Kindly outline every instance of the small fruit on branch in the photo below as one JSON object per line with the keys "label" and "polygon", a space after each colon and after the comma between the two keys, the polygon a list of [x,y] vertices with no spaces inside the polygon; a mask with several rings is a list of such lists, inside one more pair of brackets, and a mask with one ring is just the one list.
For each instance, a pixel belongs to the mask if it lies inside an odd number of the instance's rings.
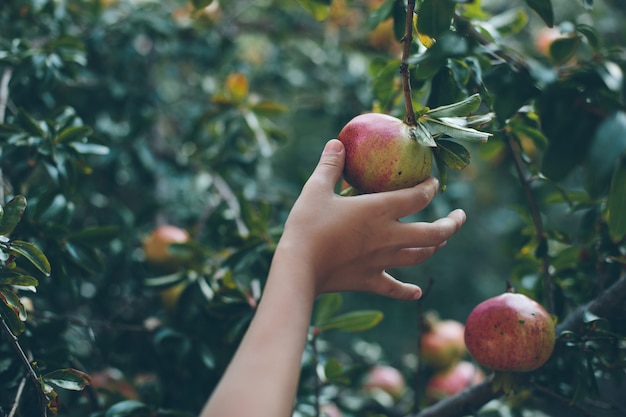
{"label": "small fruit on branch", "polygon": [[550,357],[555,344],[555,325],[549,313],[538,303],[525,295],[511,292],[507,292],[486,300],[476,306],[467,318],[465,325],[465,343],[469,352],[479,364],[496,371],[519,371],[523,372],[535,370],[544,364]]}

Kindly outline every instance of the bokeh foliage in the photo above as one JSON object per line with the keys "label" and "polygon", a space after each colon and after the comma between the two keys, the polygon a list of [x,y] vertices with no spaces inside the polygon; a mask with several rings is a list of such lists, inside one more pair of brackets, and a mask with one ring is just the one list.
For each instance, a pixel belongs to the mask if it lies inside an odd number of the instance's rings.
{"label": "bokeh foliage", "polygon": [[[44,403],[61,416],[196,415],[219,378],[254,312],[274,248],[290,206],[317,159],[322,144],[358,113],[374,110],[403,117],[404,104],[398,71],[407,4],[400,0],[201,1],[97,0],[5,0],[0,7],[0,156],[3,214],[0,230],[2,316],[8,326],[0,345],[0,407],[6,414],[15,407],[18,416],[39,416]],[[471,163],[462,170],[447,169],[447,188],[419,218],[427,221],[462,206],[470,221],[447,247],[422,266],[394,272],[397,277],[430,288],[418,306],[359,293],[320,299],[311,343],[305,355],[296,415],[316,415],[316,403],[335,401],[347,415],[406,415],[422,407],[420,385],[397,402],[367,396],[360,388],[361,377],[373,363],[387,362],[402,369],[410,383],[416,384],[419,359],[415,351],[420,307],[462,321],[477,302],[503,291],[507,281],[544,304],[561,324],[577,309],[626,279],[626,136],[623,7],[611,1],[481,1],[419,0],[409,60],[413,103],[418,113],[479,94],[483,102],[477,114],[492,115],[481,127],[493,135],[486,144],[448,142],[448,147],[463,146]],[[503,408],[543,410],[554,415],[576,415],[599,403],[607,414],[625,409],[613,392],[624,388],[624,310],[618,306],[598,315],[587,312],[581,324],[564,329],[553,360],[521,386],[520,393],[483,412],[499,415]],[[187,256],[184,266],[166,272],[145,261],[142,239],[159,224],[174,224],[189,231],[193,240],[176,248]],[[559,27],[561,37],[545,50],[538,43],[547,26]],[[161,302],[168,289],[183,288],[175,308]]]}

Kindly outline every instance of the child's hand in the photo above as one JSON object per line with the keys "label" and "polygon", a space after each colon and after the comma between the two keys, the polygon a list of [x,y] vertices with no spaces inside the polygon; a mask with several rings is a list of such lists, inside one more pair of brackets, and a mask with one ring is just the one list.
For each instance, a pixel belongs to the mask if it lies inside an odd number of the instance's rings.
{"label": "child's hand", "polygon": [[438,188],[438,181],[433,177],[412,188],[388,192],[346,197],[338,196],[333,190],[343,171],[345,152],[339,140],[331,140],[327,144],[317,167],[305,185],[288,218],[276,255],[296,268],[307,269],[311,278],[315,280],[312,285],[316,294],[341,291],[367,291],[399,299],[417,299],[422,295],[419,286],[397,281],[384,271],[388,268],[410,266],[424,261],[437,251],[465,222],[465,213],[461,210],[455,210],[447,216],[432,223],[421,222],[405,223],[398,220],[425,208],[435,196]]}

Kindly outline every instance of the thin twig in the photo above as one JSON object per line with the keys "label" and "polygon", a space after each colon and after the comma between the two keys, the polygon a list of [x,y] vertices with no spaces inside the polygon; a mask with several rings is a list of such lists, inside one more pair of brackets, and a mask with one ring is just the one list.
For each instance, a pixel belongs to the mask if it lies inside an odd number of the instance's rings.
{"label": "thin twig", "polygon": [[416,126],[417,122],[413,106],[410,81],[409,60],[412,43],[413,23],[413,18],[415,6],[415,0],[408,0],[406,18],[405,33],[402,39],[403,45],[403,49],[400,68],[406,113],[404,120],[405,123],[410,126]]}
{"label": "thin twig", "polygon": [[14,403],[12,408],[7,416],[8,417],[14,417],[16,413],[19,406],[19,404],[27,379],[25,375],[21,380],[17,390]]}
{"label": "thin twig", "polygon": [[44,393],[42,392],[38,376],[26,354],[19,343],[18,338],[15,336],[6,322],[3,316],[0,315],[0,324],[3,330],[17,354],[27,371],[29,377],[35,386],[39,399],[40,407],[42,416],[46,416],[47,414],[46,398]]}
{"label": "thin twig", "polygon": [[543,224],[540,211],[530,186],[530,182],[526,177],[520,155],[520,150],[518,145],[510,134],[505,130],[503,133],[506,139],[505,142],[512,156],[513,162],[527,202],[529,206],[530,214],[533,222],[538,243],[538,248],[543,248],[538,254],[542,263],[542,270],[544,290],[544,295],[546,302],[546,308],[550,313],[554,313],[554,304],[552,286],[552,276],[549,269],[549,262],[547,252],[547,247],[548,243]]}
{"label": "thin twig", "polygon": [[413,406],[413,412],[415,413],[419,412],[421,405],[421,399],[418,393],[420,393],[423,386],[422,376],[425,368],[422,359],[422,340],[424,325],[423,301],[430,292],[434,284],[434,279],[430,278],[422,292],[422,297],[417,302],[417,316],[418,336],[416,341],[417,363],[417,368],[415,371],[414,381],[415,391],[415,400]]}

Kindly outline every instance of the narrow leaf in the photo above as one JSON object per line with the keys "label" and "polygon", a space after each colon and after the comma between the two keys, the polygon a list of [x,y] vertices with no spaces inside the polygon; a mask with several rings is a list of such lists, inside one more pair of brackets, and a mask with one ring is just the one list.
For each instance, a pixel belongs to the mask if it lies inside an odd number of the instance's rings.
{"label": "narrow leaf", "polygon": [[23,109],[20,109],[18,113],[17,122],[23,129],[31,135],[39,137],[45,137],[46,133],[38,121]]}
{"label": "narrow leaf", "polygon": [[412,137],[417,140],[417,142],[425,146],[436,147],[437,145],[432,135],[428,129],[422,124],[418,123],[416,126],[409,129],[409,132]]}
{"label": "narrow leaf", "polygon": [[102,145],[93,143],[72,142],[68,145],[81,154],[103,155],[107,155],[110,150],[107,146]]}
{"label": "narrow leaf", "polygon": [[310,13],[316,20],[320,21],[324,20],[328,17],[330,9],[331,0],[298,0],[302,7]]}
{"label": "narrow leaf", "polygon": [[466,148],[456,142],[445,140],[438,140],[438,152],[443,162],[446,166],[456,170],[462,170],[470,164],[470,153]]}
{"label": "narrow leaf", "polygon": [[126,400],[117,403],[113,405],[108,409],[104,415],[104,417],[148,417],[153,415],[151,410],[149,406],[139,401],[135,400]]}
{"label": "narrow leaf", "polygon": [[538,14],[548,27],[554,27],[554,13],[552,4],[552,0],[526,0],[527,5]]}
{"label": "narrow leaf", "polygon": [[14,285],[18,286],[29,287],[38,286],[39,282],[35,277],[14,272],[3,272],[0,278],[0,285]]}
{"label": "narrow leaf", "polygon": [[14,198],[4,205],[4,214],[0,222],[0,235],[5,235],[11,233],[16,226],[19,222],[25,210],[27,204],[25,197],[21,195],[14,196]]}
{"label": "narrow leaf", "polygon": [[461,117],[468,116],[479,108],[481,101],[480,94],[476,93],[458,102],[442,106],[429,110],[426,114],[429,118],[433,119],[445,117]]}
{"label": "narrow leaf", "polygon": [[62,143],[73,141],[78,141],[91,135],[92,129],[88,126],[71,126],[62,130],[58,135],[56,139],[57,142]]}
{"label": "narrow leaf", "polygon": [[565,64],[568,60],[574,56],[581,42],[581,36],[572,36],[568,37],[559,38],[553,41],[550,45],[549,49],[550,55],[555,62],[559,64]]}
{"label": "narrow leaf", "polygon": [[612,240],[616,242],[622,239],[626,234],[626,156],[623,156],[615,171],[611,182],[608,200],[608,220],[609,232]]}
{"label": "narrow leaf", "polygon": [[379,7],[370,12],[367,18],[366,26],[369,31],[371,31],[376,28],[379,24],[388,19],[392,16],[393,7],[396,0],[387,0]]}
{"label": "narrow leaf", "polygon": [[64,389],[76,391],[82,391],[86,386],[91,384],[91,380],[90,376],[83,372],[70,368],[66,368],[64,369],[59,369],[51,372],[43,376],[43,380]]}
{"label": "narrow leaf", "polygon": [[47,276],[50,274],[51,270],[50,264],[48,260],[41,250],[33,243],[17,240],[12,242],[9,251],[12,253],[20,255],[27,259],[35,267]]}
{"label": "narrow leaf", "polygon": [[383,319],[383,313],[379,311],[369,310],[363,310],[346,313],[335,317],[317,327],[318,331],[335,330],[350,332],[355,332],[369,329],[377,325]]}
{"label": "narrow leaf", "polygon": [[448,122],[445,122],[441,120],[427,119],[423,122],[433,136],[447,135],[453,138],[477,142],[486,142],[491,135],[490,133],[479,131],[475,129],[462,126]]}
{"label": "narrow leaf", "polygon": [[455,9],[456,3],[451,0],[424,0],[421,4],[418,13],[419,18],[417,24],[418,32],[432,37],[436,38],[441,34],[450,30],[451,24]]}
{"label": "narrow leaf", "polygon": [[342,296],[337,293],[327,293],[319,297],[317,302],[315,319],[314,323],[317,326],[326,322],[332,318],[337,312],[340,308],[342,304]]}
{"label": "narrow leaf", "polygon": [[25,330],[24,320],[26,319],[26,312],[17,295],[7,287],[0,288],[0,314],[6,323],[13,335],[18,336]]}

